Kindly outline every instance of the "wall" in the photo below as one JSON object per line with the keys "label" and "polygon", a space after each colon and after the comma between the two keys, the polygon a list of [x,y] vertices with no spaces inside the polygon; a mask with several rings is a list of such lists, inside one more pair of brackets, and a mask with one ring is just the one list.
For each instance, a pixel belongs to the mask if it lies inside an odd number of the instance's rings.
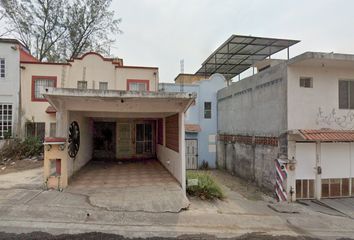
{"label": "wall", "polygon": [[17,47],[17,44],[10,43],[6,43],[0,42],[0,58],[5,58],[5,79],[0,78],[0,103],[11,103],[13,108],[13,118],[12,122],[13,128],[13,136],[19,136],[19,125],[18,127],[19,119],[19,100],[20,78],[19,62],[20,60],[20,53],[19,49],[15,50],[11,49],[12,45]]}
{"label": "wall", "polygon": [[79,151],[75,159],[70,159],[69,155],[68,157],[68,176],[69,178],[76,172],[84,166],[87,162],[91,160],[92,157],[93,141],[92,131],[93,123],[92,119],[83,116],[82,113],[76,112],[70,112],[69,115],[69,119],[68,126],[70,126],[70,122],[77,121],[79,125],[80,131],[80,146]]}
{"label": "wall", "polygon": [[[316,65],[304,64],[297,66],[292,65],[288,67],[288,130],[299,129],[318,129],[322,128],[343,129],[354,129],[354,110],[349,110],[339,109],[338,84],[338,79],[349,79],[354,80],[354,68],[347,66],[347,67],[339,61],[334,60],[330,63],[334,66],[326,65],[324,67]],[[300,88],[299,83],[299,77],[313,77],[313,88]]]}
{"label": "wall", "polygon": [[217,145],[218,153],[217,163],[219,168],[224,169],[243,178],[247,180],[256,182],[258,186],[262,187],[269,190],[273,190],[275,182],[274,175],[275,177],[275,168],[274,161],[278,156],[278,148],[277,146],[254,144],[248,144],[236,142],[226,142],[218,141]]}
{"label": "wall", "polygon": [[218,133],[254,135],[279,136],[282,133],[287,130],[286,98],[287,80],[287,73],[285,64],[278,64],[259,73],[232,84],[230,86],[220,90],[217,95],[218,101]]}
{"label": "wall", "polygon": [[60,88],[63,77],[66,77],[63,74],[68,66],[66,65],[60,65],[38,64],[20,64],[25,67],[21,71],[21,104],[22,102],[21,110],[22,136],[26,135],[25,134],[25,126],[26,122],[30,121],[39,122],[46,122],[46,136],[50,135],[49,134],[50,128],[50,122],[56,122],[56,118],[55,114],[49,114],[45,112],[50,105],[47,101],[39,102],[32,102],[32,76],[53,76],[57,78],[57,86]]}
{"label": "wall", "polygon": [[[182,86],[178,84],[172,84],[160,83],[160,91],[175,92],[179,92],[181,91],[189,93],[197,93],[197,97],[195,101],[195,104],[190,107],[185,114],[185,124],[196,124],[200,125],[201,129],[197,136],[198,140],[198,166],[201,166],[203,161],[208,163],[209,167],[214,168],[216,167],[216,145],[217,123],[217,91],[226,86],[226,79],[220,74],[214,74],[208,79],[199,79],[197,83],[193,84],[186,84]],[[212,110],[211,119],[204,119],[204,102],[212,102]]]}

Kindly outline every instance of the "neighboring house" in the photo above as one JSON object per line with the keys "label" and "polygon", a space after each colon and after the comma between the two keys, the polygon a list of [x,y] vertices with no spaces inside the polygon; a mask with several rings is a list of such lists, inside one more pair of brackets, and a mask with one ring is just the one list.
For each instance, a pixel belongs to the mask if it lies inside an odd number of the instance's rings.
{"label": "neighboring house", "polygon": [[18,40],[5,38],[0,38],[0,138],[2,139],[8,137],[18,137],[20,134],[20,118],[19,120],[20,108],[20,61],[24,60],[32,62],[36,62],[38,60],[29,54],[29,52]]}
{"label": "neighboring house", "polygon": [[[64,142],[68,141],[69,156],[65,155],[59,160],[55,158],[48,160],[59,161],[60,187],[66,187],[71,176],[92,159],[117,159],[121,161],[129,159],[139,160],[156,157],[175,178],[185,191],[184,117],[184,113],[194,100],[195,95],[184,93],[166,93],[158,92],[159,76],[157,67],[125,66],[122,59],[106,58],[95,52],[89,52],[80,57],[72,59],[65,63],[53,63],[21,61],[21,71],[22,129],[24,134],[37,136],[41,138],[50,137],[57,139],[64,138]],[[45,173],[49,172],[49,165],[45,161]],[[72,139],[77,137],[80,132],[80,140],[74,143]],[[51,142],[50,138],[46,138],[46,143]]]}
{"label": "neighboring house", "polygon": [[[195,101],[185,114],[185,128],[186,162],[186,169],[194,169],[206,167],[215,168],[216,166],[216,145],[217,123],[217,103],[216,94],[218,90],[226,86],[226,79],[220,74],[215,74],[208,78],[196,76],[195,75],[183,74],[185,81],[190,84],[182,84],[184,83],[176,80],[177,84],[163,83],[159,85],[160,91],[171,92],[179,92],[196,93],[197,97]],[[194,81],[190,80],[187,76],[191,76]]]}
{"label": "neighboring house", "polygon": [[267,60],[255,64],[260,71],[256,74],[234,83],[218,92],[218,165],[248,179],[255,180],[259,185],[272,190],[274,186],[279,200],[287,200],[354,196],[354,87],[354,55],[327,53],[307,52],[288,60]]}

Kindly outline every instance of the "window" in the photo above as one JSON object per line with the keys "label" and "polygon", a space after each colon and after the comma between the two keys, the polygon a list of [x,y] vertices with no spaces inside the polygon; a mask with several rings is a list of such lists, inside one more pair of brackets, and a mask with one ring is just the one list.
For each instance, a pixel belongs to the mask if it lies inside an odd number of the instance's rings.
{"label": "window", "polygon": [[0,58],[0,78],[5,78],[5,59],[4,58]]}
{"label": "window", "polygon": [[55,137],[56,135],[56,123],[50,123],[50,137]]}
{"label": "window", "polygon": [[149,91],[149,80],[127,80],[127,90],[130,91]]}
{"label": "window", "polygon": [[46,101],[46,100],[42,94],[40,94],[41,89],[47,87],[56,87],[56,77],[51,77],[37,76],[33,76],[32,79],[32,101]]}
{"label": "window", "polygon": [[45,134],[45,123],[43,122],[29,122],[25,124],[26,132],[26,137],[37,137],[42,141],[44,140]]}
{"label": "window", "polygon": [[339,80],[339,108],[342,109],[354,109],[354,80]]}
{"label": "window", "polygon": [[107,90],[108,88],[108,83],[106,82],[99,82],[99,90]]}
{"label": "window", "polygon": [[80,89],[87,89],[87,81],[78,81],[77,84],[77,88]]}
{"label": "window", "polygon": [[12,116],[13,112],[12,105],[10,104],[0,104],[0,137],[3,138],[11,137],[12,135]]}
{"label": "window", "polygon": [[204,118],[207,119],[211,119],[211,102],[204,102]]}
{"label": "window", "polygon": [[307,88],[313,88],[313,79],[310,77],[300,77],[300,87]]}

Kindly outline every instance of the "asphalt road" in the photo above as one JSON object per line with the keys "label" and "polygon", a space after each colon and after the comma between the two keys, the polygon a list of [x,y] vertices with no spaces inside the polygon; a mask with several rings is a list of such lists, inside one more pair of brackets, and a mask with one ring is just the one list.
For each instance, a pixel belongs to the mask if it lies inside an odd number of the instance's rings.
{"label": "asphalt road", "polygon": [[[98,240],[122,240],[126,239],[133,240],[141,240],[141,238],[124,238],[123,236],[119,235],[100,233],[96,232],[70,235],[71,234],[53,235],[42,232],[35,232],[23,234],[16,234],[0,232],[0,240],[63,240]],[[265,235],[257,233],[252,233],[233,238],[227,238],[229,239],[242,240],[246,240],[250,239],[255,240],[314,240],[319,238],[315,238],[300,236],[295,237],[293,236],[273,236]],[[159,238],[161,237],[146,238],[146,240],[171,240],[175,239],[180,240],[214,240],[219,239],[214,236],[210,235],[205,235],[182,235],[175,238]],[[344,238],[340,239],[344,240]]]}

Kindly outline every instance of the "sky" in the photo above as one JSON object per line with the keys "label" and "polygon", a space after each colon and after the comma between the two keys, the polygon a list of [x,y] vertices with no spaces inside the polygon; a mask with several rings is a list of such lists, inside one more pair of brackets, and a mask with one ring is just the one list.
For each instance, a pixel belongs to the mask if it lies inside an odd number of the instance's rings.
{"label": "sky", "polygon": [[[160,82],[173,82],[174,78],[180,73],[180,60],[184,58],[184,73],[195,73],[199,68],[204,60],[219,46],[233,34],[294,39],[302,41],[290,49],[290,56],[295,56],[307,51],[316,51],[350,53],[354,54],[354,0],[348,0],[198,0],[113,0],[112,5],[117,17],[123,18],[120,27],[123,33],[117,36],[117,41],[112,50],[113,55],[123,58],[126,65],[159,66]],[[273,57],[285,57],[285,54]]]}

